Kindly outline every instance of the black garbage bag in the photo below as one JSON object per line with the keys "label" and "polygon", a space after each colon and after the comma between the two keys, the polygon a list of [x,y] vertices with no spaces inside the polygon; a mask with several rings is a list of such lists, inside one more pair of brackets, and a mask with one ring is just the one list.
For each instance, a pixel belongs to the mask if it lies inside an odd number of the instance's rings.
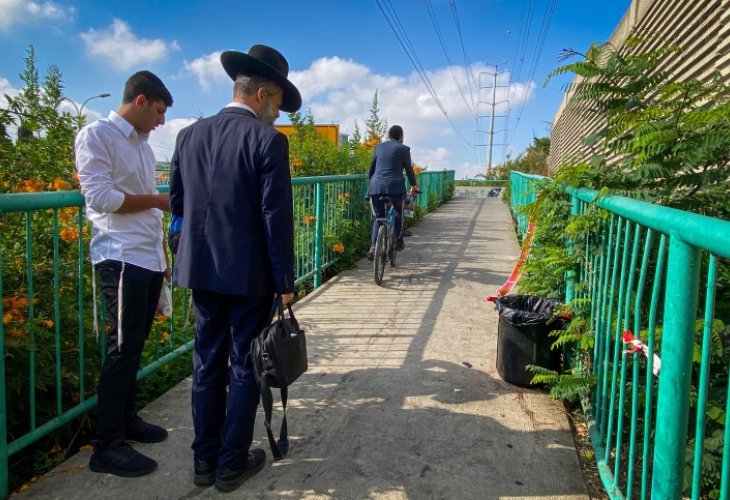
{"label": "black garbage bag", "polygon": [[515,385],[528,386],[534,374],[526,369],[527,364],[537,365],[556,370],[560,370],[561,356],[560,350],[550,350],[553,339],[549,336],[550,332],[564,328],[568,319],[554,316],[555,309],[561,305],[560,301],[540,297],[524,295],[508,295],[494,300],[499,316],[497,351],[497,371],[502,379]]}

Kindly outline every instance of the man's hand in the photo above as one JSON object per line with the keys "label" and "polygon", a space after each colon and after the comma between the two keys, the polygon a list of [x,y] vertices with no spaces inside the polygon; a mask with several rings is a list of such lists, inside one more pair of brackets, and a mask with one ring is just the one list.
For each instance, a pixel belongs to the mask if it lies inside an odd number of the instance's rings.
{"label": "man's hand", "polygon": [[411,186],[410,189],[409,193],[412,197],[420,192],[417,185],[413,185],[415,186]]}
{"label": "man's hand", "polygon": [[286,305],[292,301],[293,301],[294,297],[294,293],[292,292],[293,293],[284,294],[280,296],[282,301],[282,305]]}

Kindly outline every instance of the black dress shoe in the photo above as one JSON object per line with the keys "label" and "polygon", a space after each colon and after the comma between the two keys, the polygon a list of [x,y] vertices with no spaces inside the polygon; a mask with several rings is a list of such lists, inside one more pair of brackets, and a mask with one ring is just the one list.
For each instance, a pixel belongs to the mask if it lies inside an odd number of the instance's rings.
{"label": "black dress shoe", "polygon": [[159,426],[145,422],[140,417],[136,417],[127,423],[125,431],[125,438],[131,440],[143,443],[156,443],[165,440],[168,434],[166,430]]}
{"label": "black dress shoe", "polygon": [[107,447],[102,449],[96,445],[89,461],[89,470],[96,472],[113,474],[122,477],[138,477],[152,472],[158,466],[156,461],[138,452],[127,442],[118,438]]}
{"label": "black dress shoe", "polygon": [[247,466],[243,469],[219,469],[216,474],[215,485],[216,489],[223,492],[229,492],[233,491],[240,486],[243,482],[257,473],[265,466],[265,453],[263,449],[255,448],[249,453]]}
{"label": "black dress shoe", "polygon": [[403,238],[396,240],[395,245],[395,249],[398,251],[402,251],[404,248],[405,246]]}
{"label": "black dress shoe", "polygon": [[195,459],[194,462],[194,484],[197,486],[209,486],[215,484],[217,463],[214,459],[213,461],[200,460]]}

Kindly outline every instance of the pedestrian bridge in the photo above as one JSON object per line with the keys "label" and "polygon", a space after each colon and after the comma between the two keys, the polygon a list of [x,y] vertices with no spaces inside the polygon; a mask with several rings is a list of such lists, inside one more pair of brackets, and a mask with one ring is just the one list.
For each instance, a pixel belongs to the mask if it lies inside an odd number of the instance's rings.
{"label": "pedestrian bridge", "polygon": [[[503,382],[495,371],[498,316],[492,304],[483,301],[506,281],[520,255],[513,214],[520,234],[528,234],[527,218],[520,208],[534,199],[541,178],[513,173],[511,207],[485,190],[462,190],[414,227],[395,268],[387,268],[382,286],[373,284],[371,265],[363,258],[298,301],[294,311],[307,333],[311,369],[291,387],[288,415],[291,450],[288,459],[270,465],[239,489],[244,498],[456,498],[588,498],[565,409],[539,390],[519,388]],[[611,498],[678,498],[683,490],[698,498],[709,477],[722,499],[727,497],[730,445],[723,432],[728,379],[708,381],[725,359],[710,342],[722,334],[713,318],[718,266],[730,256],[730,223],[656,207],[616,196],[595,200],[595,192],[570,188],[565,194],[576,216],[594,203],[609,214],[601,231],[588,240],[568,242],[569,253],[583,253],[566,275],[566,301],[587,307],[594,340],[574,365],[593,382],[590,396],[585,402],[599,472]],[[4,367],[1,380],[4,414],[0,416],[0,473],[6,470],[7,460],[95,405],[92,365],[103,357],[103,341],[94,341],[89,281],[85,274],[83,219],[79,211],[64,211],[79,204],[78,197],[49,193],[0,201],[3,234],[18,236],[23,245],[2,245],[2,290],[22,290],[26,297],[3,294]],[[129,480],[88,471],[89,449],[83,449],[17,495],[24,498],[206,498],[219,494],[213,489],[192,486],[190,383],[187,379],[144,409],[144,416],[170,430],[167,442],[137,446],[160,463],[152,475]],[[352,241],[340,236],[367,230],[367,220],[357,217],[362,179],[355,176],[339,179],[295,180],[298,276],[317,285],[324,271],[344,259]],[[191,349],[186,292],[177,290],[174,321],[155,325],[142,377]],[[425,184],[421,206],[435,208],[448,190],[448,174]],[[255,445],[267,448],[262,413],[257,423]],[[63,252],[77,253],[77,262],[70,265]],[[622,334],[637,331],[636,344]],[[50,217],[30,213],[51,208]],[[41,408],[40,399],[54,403]],[[707,472],[710,461],[716,476]]]}
{"label": "pedestrian bridge", "polygon": [[[295,313],[308,335],[310,370],[291,387],[288,414],[291,449],[289,457],[268,467],[243,485],[240,495],[247,498],[322,498],[345,499],[376,498],[410,499],[431,498],[587,498],[568,420],[562,405],[536,390],[518,388],[501,381],[495,370],[497,315],[493,305],[483,300],[506,280],[520,252],[508,207],[498,198],[456,197],[414,227],[396,268],[386,268],[382,287],[374,285],[370,263],[364,258],[296,303]],[[145,409],[144,417],[164,425],[170,432],[166,443],[137,446],[159,462],[159,469],[149,476],[130,480],[93,473],[86,468],[90,451],[82,450],[17,496],[21,498],[207,498],[219,495],[213,488],[196,488],[192,482],[190,383],[187,379]],[[262,414],[256,426],[257,444],[267,449]]]}

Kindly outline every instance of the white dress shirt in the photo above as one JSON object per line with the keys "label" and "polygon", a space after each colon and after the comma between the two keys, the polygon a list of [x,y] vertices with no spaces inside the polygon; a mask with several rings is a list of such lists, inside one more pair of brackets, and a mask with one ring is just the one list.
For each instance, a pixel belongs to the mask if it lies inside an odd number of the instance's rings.
{"label": "white dress shirt", "polygon": [[162,211],[155,208],[124,214],[115,213],[124,201],[125,194],[158,194],[155,184],[155,156],[147,141],[148,134],[139,134],[129,122],[112,110],[107,119],[101,119],[86,126],[78,134],[75,142],[76,164],[82,193],[85,197],[87,217],[92,226],[92,237],[90,251],[92,263],[96,264],[105,260],[117,260],[155,271],[163,271],[167,268],[163,247]]}

